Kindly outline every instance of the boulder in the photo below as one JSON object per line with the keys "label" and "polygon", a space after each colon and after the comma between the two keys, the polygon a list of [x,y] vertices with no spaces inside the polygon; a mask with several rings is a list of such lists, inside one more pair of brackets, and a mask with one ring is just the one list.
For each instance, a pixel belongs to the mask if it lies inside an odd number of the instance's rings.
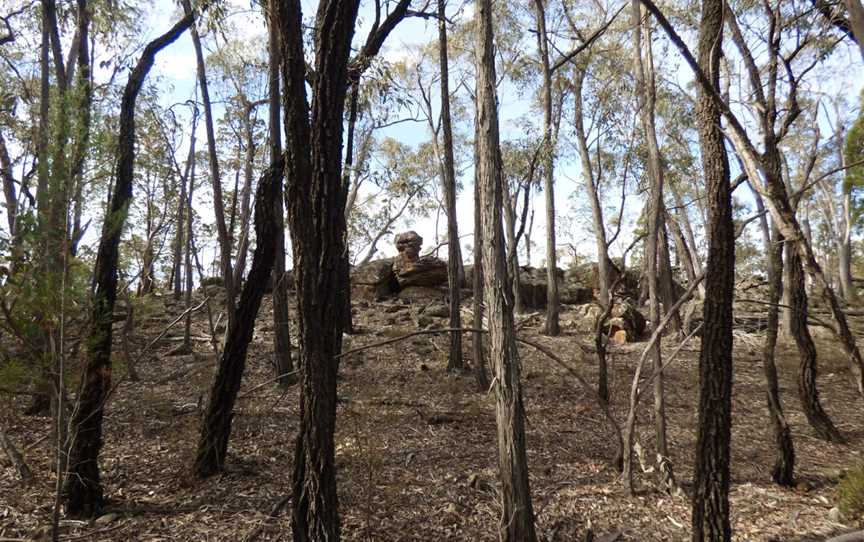
{"label": "boulder", "polygon": [[372,261],[352,269],[351,276],[352,296],[358,299],[371,299],[378,300],[398,292],[400,287],[393,270],[393,258]]}
{"label": "boulder", "polygon": [[422,246],[423,238],[414,231],[409,231],[398,234],[393,241],[400,255],[394,260],[392,268],[401,289],[411,286],[422,286],[433,287],[447,283],[447,262],[431,256],[420,257],[419,253]]}
{"label": "boulder", "polygon": [[401,258],[397,258],[392,268],[400,288],[404,288],[412,286],[420,286],[433,287],[442,285],[447,283],[447,262],[431,256],[425,256],[412,261],[407,261]]}
{"label": "boulder", "polygon": [[[611,336],[614,343],[621,344],[640,340],[646,332],[646,321],[643,315],[628,302],[621,302],[615,304],[603,333]],[[570,323],[579,331],[585,333],[593,333],[597,320],[602,315],[602,311],[598,304],[588,303],[577,307]]]}
{"label": "boulder", "polygon": [[[544,309],[547,304],[547,273],[545,268],[535,268],[526,266],[520,268],[520,292],[524,306],[530,309]],[[583,287],[582,283],[572,277],[568,277],[564,272],[558,269],[559,298],[561,303],[578,305],[590,302],[593,298],[592,289]]]}
{"label": "boulder", "polygon": [[446,296],[446,289],[423,286],[409,286],[397,292],[398,298],[409,302],[413,305],[429,305],[433,303],[443,303]]}

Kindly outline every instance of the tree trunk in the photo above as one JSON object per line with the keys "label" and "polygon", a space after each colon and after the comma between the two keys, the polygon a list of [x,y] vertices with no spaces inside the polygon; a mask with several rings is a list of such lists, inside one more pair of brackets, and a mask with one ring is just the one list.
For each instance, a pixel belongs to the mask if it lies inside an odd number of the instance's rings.
{"label": "tree trunk", "polygon": [[[655,106],[656,100],[650,26],[643,22],[639,0],[631,0],[631,22],[634,28],[633,40],[634,70],[636,77],[636,94],[643,134],[648,150],[647,170],[650,184],[648,208],[648,235],[645,242],[646,270],[649,299],[649,317],[652,329],[657,329],[661,319],[661,300],[662,292],[661,276],[664,264],[668,267],[668,251],[663,241],[664,225],[663,185],[664,181],[662,159],[656,134],[655,119]],[[659,461],[663,462],[669,455],[666,432],[665,397],[660,340],[654,343],[651,354],[654,369],[660,372],[653,381],[654,393],[654,414],[656,446]],[[646,36],[643,41],[643,24]],[[669,484],[674,484],[674,480],[669,480]],[[672,274],[667,271],[669,280]],[[665,306],[671,307],[673,301]]]}
{"label": "tree trunk", "polygon": [[[475,117],[474,163],[475,167],[474,184],[474,235],[473,258],[473,295],[472,299],[473,311],[473,328],[478,329],[483,329],[483,319],[484,307],[483,303],[484,285],[483,276],[484,272],[482,214],[479,171],[480,160],[478,142],[480,135],[480,128]],[[472,347],[474,366],[474,372],[478,393],[486,393],[489,388],[489,382],[486,370],[486,363],[483,345],[484,340],[481,332],[475,332],[472,338]]]}
{"label": "tree trunk", "polygon": [[277,160],[269,167],[260,180],[256,195],[255,218],[256,246],[248,279],[242,289],[237,311],[237,318],[230,320],[224,348],[219,363],[218,370],[212,386],[205,416],[202,424],[194,467],[195,474],[202,478],[214,474],[224,467],[233,416],[233,407],[240,387],[245,366],[247,350],[254,331],[254,325],[268,279],[272,272],[278,237],[277,232],[278,224],[274,205],[267,205],[279,194],[282,181],[283,165],[282,160]]}
{"label": "tree trunk", "polygon": [[520,288],[519,277],[520,273],[518,255],[518,246],[515,223],[516,221],[515,213],[516,215],[517,198],[511,194],[508,182],[504,182],[502,187],[504,207],[504,227],[507,251],[506,250],[507,268],[512,287],[512,293],[514,301],[514,313],[521,314],[524,310]]}
{"label": "tree trunk", "polygon": [[[487,264],[484,275],[485,304],[488,312],[490,356],[495,373],[496,413],[502,503],[502,512],[499,525],[499,538],[507,542],[534,542],[536,538],[525,447],[524,412],[521,389],[518,353],[516,346],[511,297],[507,279],[501,218],[502,196],[502,177],[498,125],[491,0],[482,0],[477,4],[475,16],[477,39],[475,59],[477,63],[477,115],[479,128],[478,149],[484,260]],[[542,4],[537,0],[538,18],[542,18]],[[544,44],[545,51],[545,33],[541,28]]]}
{"label": "tree trunk", "polygon": [[132,195],[133,173],[135,146],[135,101],[158,52],[178,38],[194,21],[192,14],[188,14],[166,33],[149,43],[129,77],[123,96],[121,105],[114,190],[111,200],[110,213],[105,221],[99,245],[96,268],[94,272],[96,284],[86,350],[86,360],[78,402],[71,421],[72,435],[69,456],[69,470],[65,488],[66,510],[70,516],[92,516],[98,514],[104,503],[98,463],[99,453],[102,446],[102,424],[104,404],[111,387],[112,318],[117,292],[117,276],[118,248]]}
{"label": "tree trunk", "polygon": [[[790,429],[783,412],[775,361],[775,355],[779,324],[779,306],[782,289],[783,272],[782,245],[779,230],[774,228],[774,236],[765,236],[764,243],[768,260],[769,302],[766,327],[766,336],[763,348],[763,369],[766,381],[766,394],[769,416],[771,420],[776,450],[776,457],[771,472],[772,480],[781,486],[790,487],[794,484],[794,475],[795,453]],[[762,207],[761,197],[756,193],[757,206]]]}
{"label": "tree trunk", "polygon": [[545,8],[543,0],[533,0],[537,29],[538,52],[540,59],[542,80],[541,97],[544,119],[544,148],[542,154],[544,189],[546,212],[546,229],[547,303],[545,333],[550,336],[558,336],[560,332],[559,312],[560,306],[557,269],[554,192],[554,160],[556,143],[553,139],[552,106],[552,72],[550,66]]}
{"label": "tree trunk", "polygon": [[[235,294],[231,256],[232,248],[231,240],[226,224],[221,181],[214,129],[214,124],[206,70],[200,37],[196,28],[193,24],[190,32],[196,56],[197,75],[202,100],[210,166],[210,171],[213,193],[213,207],[220,250],[220,270],[227,295],[227,307],[229,322],[233,317],[235,309]],[[184,10],[187,14],[192,12],[190,0],[182,0]]]}
{"label": "tree trunk", "polygon": [[[438,0],[438,25],[441,103],[441,128],[443,140],[443,162],[444,170],[443,189],[445,196],[447,215],[449,312],[450,328],[457,329],[461,327],[460,305],[461,289],[460,271],[461,255],[456,208],[456,186],[450,104],[447,27],[445,12],[446,0]],[[450,346],[447,369],[458,370],[463,367],[462,350],[462,333],[450,333]]]}
{"label": "tree trunk", "polygon": [[[276,374],[282,387],[287,387],[297,381],[291,355],[290,326],[288,294],[289,284],[286,276],[285,235],[283,192],[283,183],[280,182],[278,194],[273,203],[277,229],[276,250],[272,280],[273,288],[274,351]],[[281,55],[278,22],[272,1],[267,3],[268,36],[268,49],[270,64],[268,68],[268,79],[269,125],[270,135],[269,142],[271,163],[275,163],[282,155],[280,86],[279,77],[279,68],[281,64]]]}
{"label": "tree trunk", "polygon": [[[729,468],[731,425],[732,361],[732,308],[734,289],[735,239],[729,178],[729,168],[720,121],[720,110],[701,85],[698,94],[696,117],[701,150],[709,215],[707,230],[709,247],[706,277],[702,341],[699,362],[699,390],[698,429],[693,490],[692,521],[692,541],[729,541],[731,537],[728,494],[730,482]],[[699,64],[704,72],[712,74],[710,82],[714,89],[719,88],[720,57],[724,11],[723,0],[703,0],[699,30],[698,52]]]}
{"label": "tree trunk", "polygon": [[804,284],[804,275],[799,255],[794,250],[789,253],[788,263],[791,296],[790,300],[791,326],[790,330],[798,350],[800,359],[798,379],[798,391],[801,404],[808,421],[818,437],[829,442],[845,443],[845,439],[821,406],[817,385],[817,352],[807,325],[808,302]]}
{"label": "tree trunk", "polygon": [[343,185],[342,170],[343,116],[348,80],[347,66],[359,1],[329,0],[319,5],[315,29],[315,64],[311,84],[313,98],[310,111],[306,90],[306,63],[304,55],[301,6],[298,0],[277,2],[276,14],[282,42],[282,78],[284,87],[287,192],[286,201],[290,221],[299,312],[298,324],[301,380],[300,403],[300,426],[295,448],[293,532],[295,541],[339,541],[340,533],[334,450],[338,361],[342,341],[344,302],[342,297],[347,281],[343,259],[345,255],[345,209],[347,193]]}
{"label": "tree trunk", "polygon": [[602,208],[590,156],[583,118],[584,106],[583,96],[584,70],[580,69],[575,72],[573,83],[574,107],[574,131],[581,162],[583,179],[588,197],[591,204],[594,234],[597,253],[598,301],[603,312],[595,324],[594,334],[598,363],[598,394],[603,401],[609,401],[608,368],[605,342],[606,338],[602,330],[606,321],[611,314],[613,303],[613,294],[610,290],[609,277],[610,260],[608,254],[608,245]]}

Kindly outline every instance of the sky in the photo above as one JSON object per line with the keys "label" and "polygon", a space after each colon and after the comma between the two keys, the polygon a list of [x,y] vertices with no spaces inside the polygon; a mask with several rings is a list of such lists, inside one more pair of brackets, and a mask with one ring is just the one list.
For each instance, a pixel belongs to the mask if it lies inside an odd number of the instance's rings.
{"label": "sky", "polygon": [[[162,101],[165,106],[192,98],[196,78],[195,55],[188,31],[159,54],[149,79],[157,82],[164,91]],[[830,77],[810,78],[808,85],[816,87],[827,95],[845,93],[853,98],[859,94],[864,83],[864,64],[854,48],[842,45],[843,51],[831,57],[842,69],[830,70]],[[414,18],[402,22],[390,36],[381,54],[385,59],[393,61],[411,57],[419,46],[436,36],[435,22]],[[580,168],[572,150],[560,148],[556,169],[555,201],[559,216],[570,213],[572,196],[582,185]],[[504,85],[499,94],[502,139],[518,138],[524,135],[518,119],[530,110],[530,93],[522,94]],[[267,41],[266,28],[257,7],[253,9],[249,0],[229,0],[230,21],[238,30],[243,39]],[[470,166],[463,169],[462,181],[464,188],[457,201],[457,211],[461,228],[463,254],[469,261],[473,224],[473,172]],[[163,32],[179,18],[179,11],[172,0],[154,0],[143,26],[149,29],[149,40]],[[584,256],[594,258],[593,233],[586,219],[565,226],[559,221],[558,232],[559,242],[573,242]],[[392,137],[412,147],[429,140],[430,134],[424,123],[403,123],[380,131],[379,137]],[[532,265],[543,264],[545,231],[542,193],[533,193],[532,207],[536,214],[532,239],[537,245],[532,250]],[[417,218],[409,226],[425,238],[425,249],[436,244],[435,215],[428,219]],[[618,246],[612,246],[613,255],[620,252],[629,241],[628,234],[639,213],[639,205],[635,204],[626,208],[624,232]],[[686,88],[693,77],[677,57],[677,51],[669,49],[670,58],[662,59],[678,66],[674,76],[682,88]],[[358,20],[355,43],[365,38],[373,15],[365,1]],[[387,235],[379,245],[379,257],[393,255],[392,235]],[[206,261],[215,260],[215,239],[205,242],[201,239]],[[205,220],[213,221],[211,208],[202,200],[196,208]],[[317,1],[303,0],[304,16],[313,18]],[[464,2],[463,18],[471,16],[472,2]],[[213,112],[217,118],[222,114],[222,106],[216,102]],[[446,220],[441,219],[439,235],[444,237]],[[535,54],[532,38],[526,42],[531,47],[525,54]],[[405,224],[399,224],[393,234],[408,228]],[[199,141],[204,141],[203,126],[199,126]],[[742,194],[739,198],[749,204],[749,196]],[[185,156],[185,149],[180,148],[181,157]],[[466,124],[472,119],[460,119]]]}

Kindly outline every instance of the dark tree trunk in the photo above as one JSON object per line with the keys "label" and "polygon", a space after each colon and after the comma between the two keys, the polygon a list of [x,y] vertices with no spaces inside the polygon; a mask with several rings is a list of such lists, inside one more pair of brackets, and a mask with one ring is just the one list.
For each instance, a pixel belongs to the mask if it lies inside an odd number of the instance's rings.
{"label": "dark tree trunk", "polygon": [[[771,421],[776,449],[776,457],[771,473],[773,481],[782,486],[791,487],[794,482],[795,453],[790,429],[783,412],[779,389],[775,355],[779,326],[779,305],[782,292],[783,266],[782,251],[782,239],[778,229],[774,228],[773,237],[765,240],[766,254],[768,258],[769,303],[766,327],[766,337],[763,349],[763,369],[766,381],[766,398]],[[761,206],[761,198],[756,194],[757,204]]]}
{"label": "dark tree trunk", "polygon": [[798,392],[802,407],[809,422],[818,437],[826,441],[842,443],[846,440],[833,423],[821,405],[817,385],[817,352],[807,325],[808,302],[805,287],[805,283],[801,260],[797,252],[793,250],[788,253],[789,258],[787,263],[791,294],[790,303],[790,330],[799,352]]}
{"label": "dark tree trunk", "polygon": [[69,455],[69,470],[65,487],[66,512],[72,516],[92,516],[98,514],[104,502],[98,463],[98,459],[102,444],[102,424],[104,404],[111,388],[112,319],[117,291],[117,277],[118,247],[132,195],[135,137],[134,109],[138,94],[158,52],[178,38],[193,22],[193,16],[189,13],[169,31],[148,44],[130,75],[121,102],[115,181],[110,211],[103,227],[94,274],[96,284],[86,350],[86,360],[78,402],[71,423],[73,433]]}
{"label": "dark tree trunk", "polygon": [[[274,201],[277,233],[273,278],[274,353],[276,372],[280,386],[286,387],[296,382],[291,352],[288,292],[289,286],[286,274],[284,210],[283,197],[283,183],[279,183],[279,193]],[[279,77],[279,67],[281,63],[281,56],[278,22],[272,2],[268,2],[267,11],[269,36],[268,47],[270,58],[270,64],[268,68],[270,149],[270,162],[274,162],[282,156],[280,87]]]}
{"label": "dark tree trunk", "polygon": [[[533,542],[536,538],[525,447],[524,414],[520,378],[519,362],[512,310],[512,297],[507,278],[501,217],[502,203],[502,177],[498,125],[491,0],[482,0],[477,3],[475,16],[477,43],[475,59],[477,63],[477,115],[480,135],[478,139],[479,171],[483,239],[485,302],[488,313],[490,358],[495,371],[496,413],[498,440],[499,474],[501,484],[502,510],[499,526],[499,538],[507,542]],[[542,13],[542,7],[538,0],[538,12]]]}
{"label": "dark tree trunk", "polygon": [[313,97],[310,111],[306,90],[306,64],[304,55],[301,6],[298,0],[277,2],[276,14],[282,42],[282,79],[284,87],[287,195],[286,199],[292,235],[298,304],[299,364],[301,373],[300,426],[295,448],[293,532],[295,541],[339,541],[340,533],[334,450],[338,361],[345,319],[343,294],[347,280],[344,263],[346,192],[341,174],[342,120],[348,83],[347,66],[359,1],[329,0],[320,4],[315,29],[315,66],[311,86]]}
{"label": "dark tree trunk", "polygon": [[[709,208],[708,235],[709,244],[703,317],[704,322],[699,365],[699,390],[698,428],[693,491],[692,524],[692,541],[727,541],[731,539],[728,495],[730,480],[729,468],[731,425],[732,361],[732,307],[734,288],[735,241],[729,178],[729,168],[720,121],[720,110],[700,85],[697,104],[697,122],[706,186],[706,195]],[[724,5],[723,0],[703,0],[699,31],[698,52],[699,64],[704,72],[712,74],[710,84],[719,89],[720,58]]]}
{"label": "dark tree trunk", "polygon": [[[459,245],[458,220],[456,214],[456,186],[450,106],[447,30],[445,14],[445,0],[438,0],[439,61],[440,67],[441,111],[441,127],[443,139],[443,164],[444,176],[443,180],[447,214],[448,252],[448,279],[450,328],[457,329],[461,327],[460,304],[460,282],[461,252]],[[447,369],[458,370],[463,368],[462,349],[462,333],[450,333],[450,346]]]}
{"label": "dark tree trunk", "polygon": [[218,370],[211,389],[208,405],[201,429],[194,469],[196,475],[203,478],[214,474],[223,468],[227,451],[233,415],[233,407],[240,387],[245,366],[247,350],[254,331],[254,325],[268,279],[272,272],[278,237],[274,205],[267,205],[279,194],[283,176],[282,160],[277,160],[269,167],[260,180],[256,195],[255,218],[256,246],[248,279],[243,286],[237,310],[237,318],[230,321]]}

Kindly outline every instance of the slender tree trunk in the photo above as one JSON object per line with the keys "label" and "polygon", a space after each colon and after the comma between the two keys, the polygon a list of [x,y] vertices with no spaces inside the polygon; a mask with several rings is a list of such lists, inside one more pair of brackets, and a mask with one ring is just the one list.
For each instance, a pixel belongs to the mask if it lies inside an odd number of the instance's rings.
{"label": "slender tree trunk", "polygon": [[[186,220],[185,274],[185,308],[188,312],[185,321],[184,330],[183,351],[192,352],[191,336],[192,309],[193,276],[193,268],[192,264],[194,245],[194,223],[193,200],[195,185],[195,158],[194,149],[196,140],[193,129],[190,145],[189,166],[187,171],[188,183],[188,193],[186,201]],[[213,339],[215,344],[215,331],[208,303],[208,316],[213,334]],[[196,106],[193,110],[193,128],[197,126],[198,111]]]}
{"label": "slender tree trunk", "polygon": [[[450,106],[447,24],[445,14],[445,0],[437,0],[438,21],[441,107],[441,128],[443,140],[443,165],[444,175],[443,179],[447,216],[448,261],[449,320],[451,329],[461,328],[460,303],[461,305],[460,272],[461,255],[456,208],[456,186]],[[450,333],[450,346],[447,370],[458,370],[463,367],[462,350],[462,333]]]}
{"label": "slender tree trunk", "polygon": [[[289,286],[286,275],[285,232],[283,195],[283,183],[279,183],[279,193],[273,202],[277,229],[276,250],[272,280],[273,286],[274,350],[276,373],[281,387],[286,387],[296,382],[291,352],[288,292]],[[279,77],[279,68],[281,64],[281,56],[279,30],[273,2],[267,2],[268,37],[268,51],[270,58],[268,73],[269,128],[270,132],[269,142],[271,163],[275,163],[282,155],[280,86]]]}
{"label": "slender tree trunk", "polygon": [[[502,197],[502,173],[499,141],[491,0],[481,0],[476,7],[475,19],[477,36],[477,47],[475,57],[477,64],[477,116],[479,129],[478,148],[484,261],[487,265],[484,274],[485,303],[488,312],[490,356],[495,373],[496,417],[498,431],[499,475],[501,484],[502,510],[499,526],[499,538],[507,542],[533,542],[536,538],[525,447],[524,412],[521,388],[518,352],[516,345],[512,308],[512,298],[508,286],[501,219]],[[542,13],[542,5],[537,9]]]}
{"label": "slender tree trunk", "polygon": [[[480,155],[477,142],[480,136],[480,129],[475,117],[475,132],[474,155],[475,172],[474,181],[474,236],[473,259],[474,264],[472,285],[473,291],[472,303],[473,313],[473,328],[482,330],[484,309],[483,301],[484,291],[484,282],[483,278],[484,272],[482,214],[480,187],[479,170]],[[483,344],[484,340],[481,332],[475,332],[472,338],[472,346],[475,378],[478,392],[483,393],[488,391],[489,387]]]}
{"label": "slender tree trunk", "polygon": [[505,181],[502,186],[504,207],[504,229],[507,249],[506,256],[508,274],[512,285],[512,293],[514,301],[514,313],[519,314],[523,313],[524,311],[520,289],[519,274],[518,246],[515,223],[516,221],[515,213],[516,215],[517,198],[511,195],[509,183]]}
{"label": "slender tree trunk", "polygon": [[[210,166],[210,171],[213,193],[213,207],[220,250],[220,270],[227,295],[227,308],[229,320],[233,319],[236,299],[233,278],[234,278],[231,259],[232,243],[226,223],[220,172],[216,144],[213,117],[206,70],[200,37],[194,24],[190,31],[196,56],[197,76],[201,92],[201,98],[204,111],[204,118]],[[184,10],[187,14],[192,12],[190,0],[182,0]]]}
{"label": "slender tree trunk", "polygon": [[574,108],[574,124],[575,136],[581,162],[583,178],[588,198],[591,204],[594,234],[597,253],[598,298],[602,311],[602,315],[595,324],[594,332],[598,363],[598,395],[605,401],[609,401],[608,369],[605,340],[603,329],[611,313],[613,305],[613,297],[610,291],[609,276],[610,260],[608,254],[608,245],[602,208],[589,151],[583,118],[584,107],[583,96],[583,87],[585,71],[580,69],[576,71],[573,82]]}
{"label": "slender tree trunk", "polygon": [[[732,359],[732,313],[735,255],[728,159],[720,126],[720,110],[701,85],[698,94],[696,117],[706,184],[706,194],[709,211],[707,230],[709,244],[703,317],[703,329],[699,365],[699,390],[698,429],[694,474],[692,516],[692,538],[693,542],[731,540],[728,493],[730,482],[729,466],[731,427]],[[719,89],[720,57],[724,12],[724,0],[703,0],[699,29],[698,62],[704,72],[711,74],[710,82],[714,89]]]}
{"label": "slender tree trunk", "polygon": [[550,66],[545,8],[543,0],[533,0],[537,29],[538,52],[540,60],[542,80],[541,97],[544,119],[544,147],[542,155],[546,216],[547,307],[545,329],[546,335],[557,336],[561,333],[559,320],[560,304],[558,283],[555,222],[554,187],[554,160],[556,143],[553,139],[552,106],[552,74]]}
{"label": "slender tree trunk", "polygon": [[176,216],[176,226],[175,237],[173,247],[172,280],[173,299],[180,300],[182,295],[183,283],[182,271],[183,265],[183,253],[185,242],[185,217],[187,193],[187,175],[180,175],[180,188]]}
{"label": "slender tree trunk", "polygon": [[[648,234],[645,243],[649,300],[649,318],[653,330],[658,328],[661,318],[661,272],[664,263],[668,266],[668,252],[662,238],[664,213],[663,196],[663,166],[656,134],[655,119],[655,88],[650,26],[642,21],[640,0],[631,0],[631,19],[634,29],[633,41],[634,69],[636,76],[636,93],[643,133],[648,149],[647,167],[650,183],[650,192],[648,206]],[[659,373],[653,382],[654,392],[654,416],[657,453],[661,462],[669,456],[666,431],[665,397],[660,344],[659,339],[652,348],[651,357],[654,367]],[[646,35],[643,41],[643,27]],[[667,482],[674,485],[674,479]]]}
{"label": "slender tree trunk", "polygon": [[611,294],[609,290],[609,267],[608,246],[602,207],[591,161],[583,119],[583,85],[585,74],[585,70],[576,70],[573,82],[574,108],[574,125],[576,141],[581,161],[583,178],[588,198],[591,204],[593,225],[597,254],[598,276],[598,300],[604,308],[611,302]]}
{"label": "slender tree trunk", "polygon": [[230,321],[217,373],[212,386],[207,408],[201,429],[194,469],[196,475],[203,478],[214,474],[223,468],[227,451],[233,416],[233,407],[240,387],[245,366],[247,350],[253,334],[255,322],[268,278],[272,273],[276,250],[278,221],[275,215],[275,205],[268,205],[278,194],[282,182],[283,164],[281,160],[277,160],[269,167],[260,180],[256,196],[255,219],[256,245],[249,277],[242,289],[235,319]]}
{"label": "slender tree trunk", "polygon": [[241,229],[241,234],[237,249],[233,283],[239,286],[242,282],[248,252],[251,211],[251,195],[254,172],[255,148],[254,136],[251,116],[255,105],[246,102],[243,120],[243,135],[245,151],[244,162],[244,183],[241,195],[241,211],[240,215]]}
{"label": "slender tree trunk", "polygon": [[796,343],[800,359],[798,379],[798,391],[801,404],[808,421],[818,437],[826,441],[842,443],[846,440],[833,423],[821,405],[817,385],[817,352],[807,325],[808,302],[804,282],[804,275],[800,258],[796,251],[790,251],[787,265],[790,271],[788,275],[791,282],[791,333]]}
{"label": "slender tree trunk", "polygon": [[[779,306],[782,289],[783,267],[781,236],[775,227],[773,238],[769,236],[764,239],[768,264],[769,300],[766,328],[766,337],[763,349],[763,369],[766,381],[766,394],[769,416],[771,420],[776,450],[776,457],[771,472],[773,481],[782,486],[791,487],[794,482],[795,453],[790,429],[784,415],[779,390],[775,355],[779,324]],[[761,198],[756,193],[757,205],[761,206]]]}
{"label": "slender tree trunk", "polygon": [[69,471],[65,486],[66,512],[72,516],[92,516],[98,514],[104,503],[98,463],[99,453],[102,446],[102,424],[104,404],[111,388],[112,317],[117,293],[117,277],[118,247],[131,199],[135,148],[135,101],[158,52],[178,38],[194,21],[192,14],[187,14],[166,33],[149,43],[129,77],[121,103],[115,182],[109,215],[104,224],[99,246],[95,272],[96,286],[86,349],[86,360],[78,402],[71,421],[72,435],[69,456]]}

